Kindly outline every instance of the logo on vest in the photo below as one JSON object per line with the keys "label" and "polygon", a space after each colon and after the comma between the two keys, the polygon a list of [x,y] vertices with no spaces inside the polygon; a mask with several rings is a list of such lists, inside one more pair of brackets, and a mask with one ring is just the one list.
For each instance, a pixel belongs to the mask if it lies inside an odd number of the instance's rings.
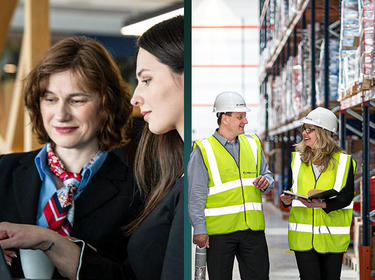
{"label": "logo on vest", "polygon": [[243,170],[243,174],[246,175],[256,174],[256,172],[244,171]]}

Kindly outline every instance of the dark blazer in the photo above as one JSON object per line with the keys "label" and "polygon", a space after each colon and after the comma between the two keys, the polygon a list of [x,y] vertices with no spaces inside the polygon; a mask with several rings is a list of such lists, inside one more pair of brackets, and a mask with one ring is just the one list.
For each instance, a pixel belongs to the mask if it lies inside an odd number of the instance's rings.
{"label": "dark blazer", "polygon": [[[100,254],[116,261],[123,261],[126,257],[127,240],[120,227],[126,225],[136,217],[140,208],[140,201],[132,171],[113,153],[109,153],[100,170],[95,174],[79,197],[75,201],[75,213],[73,229],[71,236],[84,240],[98,249]],[[28,224],[35,224],[39,197],[42,183],[34,162],[35,157],[39,151],[5,155],[0,156],[0,221]],[[24,277],[18,258],[13,261],[11,269],[12,277]]]}
{"label": "dark blazer", "polygon": [[[79,275],[79,279],[86,280],[128,280],[132,279],[143,280],[182,280],[184,277],[184,178],[180,178],[169,192],[164,198],[143,221],[133,233],[130,239],[128,247],[128,261],[122,263],[114,262],[98,254],[86,246],[83,255],[81,269]],[[105,275],[105,277],[99,277],[96,275]]]}

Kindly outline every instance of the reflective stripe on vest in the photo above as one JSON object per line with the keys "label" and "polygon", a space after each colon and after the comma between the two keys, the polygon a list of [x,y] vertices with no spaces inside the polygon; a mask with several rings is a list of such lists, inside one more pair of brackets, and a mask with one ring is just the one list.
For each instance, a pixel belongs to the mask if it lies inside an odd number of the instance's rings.
{"label": "reflective stripe on vest", "polygon": [[328,234],[337,235],[350,234],[350,226],[348,227],[326,226],[316,226],[312,227],[312,225],[306,224],[289,223],[288,226],[288,230],[291,231],[304,232],[308,233],[321,234]]}
{"label": "reflective stripe on vest", "polygon": [[[292,201],[292,207],[303,207],[308,208],[300,201],[295,199],[295,200]],[[353,209],[354,202],[353,201],[350,203],[351,204],[341,209]]]}
{"label": "reflective stripe on vest", "polygon": [[297,184],[298,178],[298,174],[301,164],[301,160],[299,154],[295,153],[297,154],[293,160],[294,160],[292,168],[293,181],[292,190],[294,193],[298,193],[298,188]]}
{"label": "reflective stripe on vest", "polygon": [[350,157],[342,153],[341,152],[337,170],[335,184],[333,188],[334,189],[339,192],[343,186],[342,185],[344,176],[346,169],[347,162],[350,158]]}
{"label": "reflective stripe on vest", "polygon": [[[207,153],[207,157],[214,184],[214,187],[210,187],[209,190],[209,195],[216,194],[216,193],[228,190],[232,188],[240,187],[244,182],[247,179],[242,179],[242,184],[240,179],[236,181],[231,181],[223,184],[220,176],[217,162],[211,145],[207,139],[206,139],[201,142],[202,143]],[[254,139],[252,138],[245,137],[245,138],[249,143],[253,153],[254,159],[255,157],[255,162],[257,162],[257,145]],[[249,185],[253,185],[253,180],[248,182],[246,181]],[[229,185],[233,185],[230,188]]]}
{"label": "reflective stripe on vest", "polygon": [[211,145],[207,139],[206,139],[202,141],[202,143],[206,151],[207,155],[208,162],[210,167],[210,170],[212,175],[212,179],[214,183],[214,185],[222,185],[221,180],[217,164],[215,156],[213,151]]}
{"label": "reflective stripe on vest", "polygon": [[252,179],[240,179],[221,184],[218,184],[214,186],[209,188],[208,193],[209,196],[212,195],[229,190],[240,187],[243,185],[251,186],[255,186],[254,185],[253,183],[255,179],[251,178]]}
{"label": "reflective stripe on vest", "polygon": [[238,138],[240,147],[238,165],[232,156],[222,145],[216,138],[212,136],[206,139],[195,142],[200,147],[204,163],[207,169],[209,178],[208,185],[208,195],[205,208],[206,224],[208,234],[220,234],[249,229],[256,230],[264,230],[264,218],[261,200],[260,191],[255,187],[253,183],[259,172],[260,155],[260,142],[256,135],[252,136],[239,135]]}
{"label": "reflective stripe on vest", "polygon": [[263,210],[262,203],[245,203],[245,204],[223,207],[215,208],[211,208],[205,209],[205,216],[217,216],[221,215],[238,213],[251,210],[257,210],[261,211]]}
{"label": "reflective stripe on vest", "polygon": [[[327,214],[322,208],[307,208],[300,200],[293,200],[289,218],[288,232],[289,245],[292,250],[302,251],[306,251],[313,248],[318,252],[322,253],[333,252],[345,252],[350,242],[350,228],[352,217],[353,202],[345,208],[332,211]],[[301,162],[300,153],[293,153],[292,168],[292,176],[293,178],[292,191],[299,194],[306,195],[309,189],[322,189],[327,190],[332,188],[339,192],[346,184],[350,165],[351,157],[343,153],[337,153],[332,156],[336,162],[334,170],[331,162],[328,168],[316,179],[312,168],[311,163],[307,164]],[[355,163],[353,160],[353,170],[355,170]]]}

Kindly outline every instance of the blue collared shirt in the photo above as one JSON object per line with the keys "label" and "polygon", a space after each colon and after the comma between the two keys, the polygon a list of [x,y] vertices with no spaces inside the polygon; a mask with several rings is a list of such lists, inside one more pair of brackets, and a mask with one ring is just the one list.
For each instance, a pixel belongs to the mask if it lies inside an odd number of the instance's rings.
{"label": "blue collared shirt", "polygon": [[[55,175],[53,174],[48,165],[47,158],[47,145],[45,145],[38,154],[35,158],[35,164],[37,168],[42,184],[40,193],[39,200],[37,215],[36,224],[47,228],[48,226],[46,219],[43,213],[43,210],[46,204],[56,191],[56,186],[54,180]],[[106,152],[100,152],[96,160],[92,164],[87,167],[84,167],[81,173],[81,181],[76,192],[74,196],[75,201],[83,191],[91,179],[98,171],[102,166],[107,157],[108,153]]]}

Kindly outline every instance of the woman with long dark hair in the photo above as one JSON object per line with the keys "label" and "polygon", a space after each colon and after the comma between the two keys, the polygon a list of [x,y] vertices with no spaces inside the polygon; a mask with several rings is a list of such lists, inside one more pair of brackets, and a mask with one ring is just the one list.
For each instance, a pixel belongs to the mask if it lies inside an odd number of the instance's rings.
{"label": "woman with long dark hair", "polygon": [[184,103],[184,16],[178,16],[155,25],[143,34],[138,40],[139,50],[137,58],[137,73],[138,85],[130,103],[139,107],[147,124],[143,132],[138,148],[135,163],[136,178],[145,201],[143,210],[137,219],[129,226],[125,226],[125,231],[131,234],[127,250],[129,260],[124,263],[113,262],[110,255],[101,254],[81,240],[74,243],[50,230],[34,226],[0,223],[0,244],[2,248],[28,248],[44,250],[62,275],[71,279],[159,279],[178,280],[183,279],[183,163]]}
{"label": "woman with long dark hair", "polygon": [[[145,198],[145,205],[141,214],[132,224],[129,229],[132,234],[128,247],[128,254],[134,254],[129,261],[138,279],[183,279],[183,178],[184,166],[183,155],[184,119],[184,49],[183,16],[179,16],[169,20],[159,23],[144,33],[138,40],[139,51],[137,58],[137,67],[136,72],[138,84],[131,102],[134,106],[138,106],[147,124],[143,132],[138,148],[135,163],[135,173],[138,184]],[[145,263],[153,264],[154,269],[144,269]]]}

